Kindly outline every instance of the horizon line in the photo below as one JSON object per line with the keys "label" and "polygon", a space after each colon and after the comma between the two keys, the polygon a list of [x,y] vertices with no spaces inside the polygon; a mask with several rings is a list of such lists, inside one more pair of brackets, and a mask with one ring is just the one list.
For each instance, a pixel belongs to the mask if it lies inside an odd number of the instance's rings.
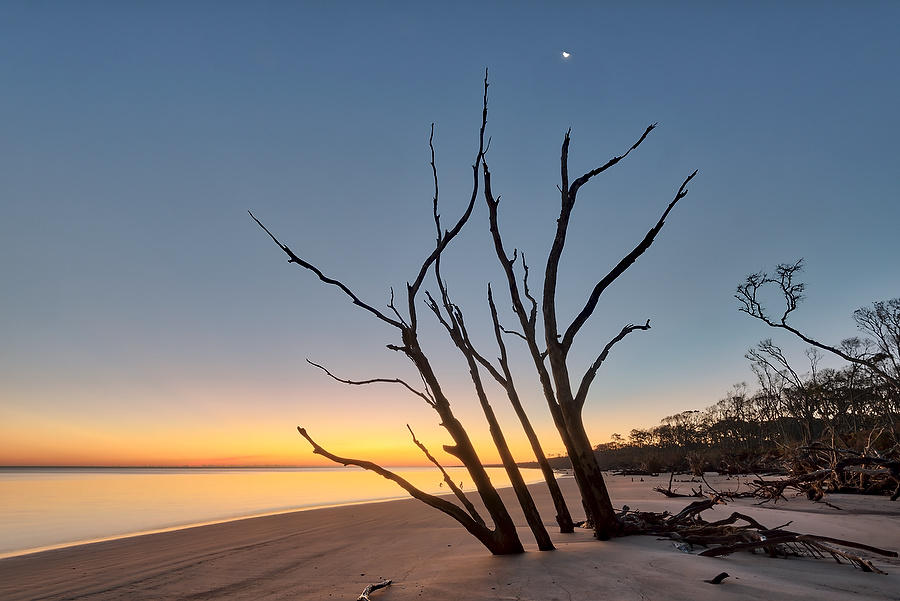
{"label": "horizon line", "polygon": [[[292,468],[315,469],[329,469],[350,467],[358,469],[365,469],[350,465],[305,465],[283,464],[238,464],[168,465],[72,465],[68,464],[56,465],[0,465],[0,469],[137,469],[207,469],[220,468],[231,469],[254,468]],[[426,467],[434,467],[428,463],[420,465],[389,465],[383,466],[393,468]],[[499,464],[487,464],[483,467],[504,467]],[[466,466],[460,464],[443,466],[453,468]]]}

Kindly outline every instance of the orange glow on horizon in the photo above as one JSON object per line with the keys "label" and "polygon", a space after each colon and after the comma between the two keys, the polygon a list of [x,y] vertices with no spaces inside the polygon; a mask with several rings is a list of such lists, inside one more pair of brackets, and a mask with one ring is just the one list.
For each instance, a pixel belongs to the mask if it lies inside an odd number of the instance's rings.
{"label": "orange glow on horizon", "polygon": [[[388,397],[361,398],[355,391],[339,398],[332,394],[328,402],[299,404],[301,408],[268,408],[262,416],[254,397],[260,394],[231,391],[199,388],[179,391],[179,403],[161,404],[152,399],[135,399],[127,404],[111,404],[90,413],[82,410],[81,399],[76,399],[69,410],[41,411],[40,401],[22,397],[20,406],[6,405],[0,413],[0,466],[193,466],[334,466],[333,462],[312,453],[309,444],[298,435],[291,419],[301,422],[320,445],[339,456],[367,460],[386,466],[422,466],[430,464],[412,442],[405,427],[406,420],[414,427],[417,436],[445,466],[459,465],[457,460],[442,451],[442,445],[451,442],[446,432],[436,424],[436,416],[426,407]],[[614,431],[626,437],[633,427],[656,422],[656,418],[637,419],[632,405],[630,414],[611,414],[600,407],[590,408],[585,418],[594,443],[607,442]],[[484,463],[501,463],[479,409],[461,402],[457,415],[466,427]],[[533,453],[514,414],[498,401],[495,408],[514,456],[521,462],[534,461]],[[529,411],[547,456],[562,454],[563,447],[543,405],[535,403]],[[280,390],[270,394],[277,399]]]}

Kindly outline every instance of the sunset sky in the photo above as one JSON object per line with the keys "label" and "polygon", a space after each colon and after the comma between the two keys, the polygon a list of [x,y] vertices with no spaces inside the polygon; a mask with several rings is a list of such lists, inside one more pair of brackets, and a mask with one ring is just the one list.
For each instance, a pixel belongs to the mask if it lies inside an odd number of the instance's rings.
{"label": "sunset sky", "polygon": [[[423,462],[404,428],[407,422],[434,452],[449,441],[432,410],[397,386],[345,387],[305,363],[307,357],[348,378],[397,377],[418,381],[404,357],[385,349],[398,335],[295,266],[246,215],[249,208],[300,255],[347,283],[372,305],[385,306],[392,287],[403,290],[433,246],[428,134],[433,121],[444,222],[457,218],[470,193],[484,67],[490,68],[489,157],[506,241],[527,253],[537,289],[558,213],[559,151],[564,132],[571,126],[570,170],[577,176],[628,148],[650,122],[661,125],[629,159],[582,189],[560,272],[559,320],[568,323],[596,281],[647,232],[690,171],[701,170],[650,251],[606,293],[572,352],[571,365],[583,370],[623,324],[651,319],[652,330],[634,333],[616,348],[594,384],[584,418],[593,441],[655,424],[666,415],[713,404],[736,382],[753,380],[745,350],[773,333],[738,311],[733,289],[748,273],[804,257],[809,296],[795,316],[798,326],[833,344],[855,333],[851,312],[863,304],[900,295],[900,154],[899,3],[557,3],[4,2],[0,10],[0,465],[320,465],[294,429],[299,423],[332,452],[404,466]],[[483,201],[445,257],[445,275],[485,355],[494,357],[485,286],[502,278],[490,245]],[[497,459],[461,359],[421,306],[422,338],[461,418],[489,462]],[[520,345],[511,337],[521,394],[549,453],[563,450]],[[518,459],[533,459],[505,397],[490,391]],[[498,296],[503,323],[514,325],[505,295]],[[803,347],[775,336],[798,356]]]}

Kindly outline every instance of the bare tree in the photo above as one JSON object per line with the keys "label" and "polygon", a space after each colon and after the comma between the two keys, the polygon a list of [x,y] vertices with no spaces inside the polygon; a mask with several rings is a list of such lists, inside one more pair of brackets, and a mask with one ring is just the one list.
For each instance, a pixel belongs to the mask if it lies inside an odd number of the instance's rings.
{"label": "bare tree", "polygon": [[[879,352],[853,353],[853,345],[831,346],[811,338],[788,323],[788,317],[795,311],[802,300],[805,287],[804,283],[795,281],[795,276],[803,269],[803,258],[793,263],[778,264],[773,276],[763,271],[748,275],[744,283],[738,285],[735,297],[740,303],[739,310],[763,322],[771,327],[787,331],[811,346],[826,351],[847,361],[864,367],[880,377],[895,390],[900,390],[900,319],[900,299],[874,303],[872,308],[864,307],[853,314],[859,328],[874,338]],[[779,317],[773,317],[759,299],[761,291],[773,286],[782,294],[786,306]]]}
{"label": "bare tree", "polygon": [[[758,374],[765,374],[782,382],[781,390],[784,406],[789,415],[800,419],[804,432],[803,442],[808,444],[819,435],[816,429],[816,420],[822,416],[821,408],[823,401],[817,384],[818,362],[821,355],[813,348],[806,353],[810,364],[810,375],[806,379],[794,369],[781,348],[773,343],[770,338],[760,342],[755,349],[750,349],[746,355],[756,368]],[[785,387],[783,383],[787,383],[790,387]]]}
{"label": "bare tree", "polygon": [[512,519],[485,469],[467,432],[454,413],[434,369],[419,342],[417,305],[426,276],[439,262],[440,256],[462,229],[471,215],[478,195],[480,169],[485,153],[485,131],[487,120],[487,99],[488,81],[485,73],[481,124],[475,161],[473,165],[473,179],[471,195],[462,214],[451,229],[441,230],[436,191],[434,201],[434,217],[437,228],[436,246],[424,260],[414,279],[407,283],[405,316],[395,304],[393,290],[388,305],[392,316],[363,300],[349,287],[341,281],[327,275],[319,268],[295,254],[293,250],[283,243],[251,213],[253,219],[288,257],[288,261],[313,273],[324,283],[338,288],[356,305],[399,332],[401,344],[389,344],[387,348],[401,353],[409,359],[419,374],[425,387],[421,391],[402,380],[393,378],[379,378],[357,381],[334,378],[349,384],[397,383],[409,390],[429,405],[439,416],[441,425],[448,433],[455,444],[443,446],[445,451],[460,461],[466,468],[494,524],[494,529],[489,529],[468,503],[469,512],[448,501],[421,491],[399,476],[369,461],[343,457],[330,453],[314,441],[304,428],[298,428],[300,434],[313,446],[314,452],[341,464],[358,466],[376,473],[395,482],[416,498],[442,511],[456,520],[475,536],[494,554],[521,553],[523,548]]}
{"label": "bare tree", "polygon": [[570,182],[568,167],[570,131],[566,132],[562,146],[560,163],[561,173],[561,205],[555,236],[547,258],[540,306],[544,333],[543,346],[538,339],[538,302],[528,287],[526,265],[521,284],[515,270],[516,252],[511,258],[505,247],[499,225],[498,211],[500,198],[493,194],[489,167],[486,161],[481,161],[484,180],[484,196],[489,212],[489,224],[496,254],[505,274],[513,310],[523,331],[517,333],[526,343],[552,416],[570,458],[588,520],[592,522],[596,537],[603,539],[616,535],[620,530],[602,474],[583,422],[582,412],[591,385],[614,345],[636,330],[647,330],[651,327],[648,319],[644,325],[627,324],[610,340],[574,386],[570,375],[568,355],[576,336],[595,310],[601,294],[651,246],[672,209],[688,193],[687,185],[696,176],[696,170],[685,179],[657,222],[637,245],[597,282],[584,306],[565,329],[560,328],[556,307],[558,269],[563,253],[571,217],[579,190],[593,178],[614,166],[639,146],[656,125],[649,125],[634,144],[624,153]]}
{"label": "bare tree", "polygon": [[865,352],[862,356],[872,363],[880,366],[882,377],[888,376],[888,380],[896,385],[900,378],[900,298],[895,298],[890,300],[873,302],[871,307],[863,307],[854,311],[854,320],[861,331],[869,336],[869,340],[874,344],[875,351]]}
{"label": "bare tree", "polygon": [[[452,302],[440,269],[440,256],[434,264],[434,271],[441,298],[440,304],[426,291],[427,304],[464,358],[480,405],[487,421],[492,439],[498,451],[515,493],[540,550],[552,550],[554,546],[544,526],[540,515],[513,456],[485,390],[479,366],[479,358],[482,365],[490,365],[475,348],[470,337],[461,308]],[[441,232],[439,215],[435,212],[436,231]],[[435,200],[437,197],[437,179],[435,174]]]}
{"label": "bare tree", "polygon": [[[491,191],[491,174],[485,160],[488,80],[485,74],[482,117],[478,149],[473,167],[472,193],[462,215],[451,229],[443,229],[438,208],[438,180],[433,141],[433,125],[429,142],[434,183],[433,215],[436,232],[435,249],[426,257],[412,282],[407,282],[406,305],[402,313],[396,304],[392,289],[387,313],[362,300],[351,288],[300,257],[271,233],[251,212],[251,216],[293,263],[315,274],[324,283],[338,288],[356,305],[399,331],[401,344],[389,344],[388,348],[403,354],[413,363],[425,387],[420,390],[397,378],[342,379],[315,363],[334,379],[352,385],[383,383],[399,384],[434,408],[454,443],[443,449],[465,465],[495,527],[491,531],[460,489],[451,487],[465,509],[417,489],[395,474],[368,461],[337,456],[317,444],[303,428],[298,429],[317,453],[339,463],[361,466],[396,482],[413,496],[453,517],[495,554],[522,552],[522,547],[507,509],[494,489],[465,429],[455,416],[434,369],[419,343],[417,305],[423,292],[427,304],[463,357],[494,441],[540,550],[554,548],[518,469],[484,389],[482,368],[503,387],[524,429],[550,489],[561,531],[572,532],[572,520],[565,501],[521,402],[512,378],[503,333],[516,334],[526,342],[552,417],[571,460],[586,514],[598,538],[605,539],[620,533],[620,528],[581,415],[593,380],[614,346],[632,332],[651,328],[648,319],[643,325],[627,324],[604,347],[574,385],[569,376],[568,355],[576,336],[595,310],[601,294],[651,246],[672,209],[687,193],[687,186],[697,172],[690,173],[649,232],[596,283],[583,308],[563,331],[559,328],[556,308],[557,274],[577,193],[588,181],[617,164],[639,146],[656,125],[650,125],[626,152],[570,182],[567,165],[570,133],[565,134],[561,156],[561,207],[555,236],[546,263],[540,309],[543,326],[543,344],[538,341],[538,302],[529,289],[527,265],[523,254],[521,283],[515,269],[519,253],[507,254],[498,225],[499,198]],[[473,345],[462,311],[452,300],[441,272],[441,256],[470,218],[478,194],[480,176],[484,179],[483,195],[488,208],[490,229],[496,255],[504,271],[513,308],[523,332],[502,329],[490,285],[487,296],[499,352],[498,365],[489,360]],[[438,299],[422,289],[427,274],[433,273],[438,287]],[[443,471],[424,445],[413,436],[414,443]]]}

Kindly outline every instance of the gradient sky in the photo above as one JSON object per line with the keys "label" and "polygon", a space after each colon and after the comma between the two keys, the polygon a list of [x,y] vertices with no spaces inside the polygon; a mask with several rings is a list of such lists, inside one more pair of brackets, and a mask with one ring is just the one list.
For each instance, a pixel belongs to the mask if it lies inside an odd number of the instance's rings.
{"label": "gradient sky", "polygon": [[[386,303],[390,284],[401,290],[433,243],[427,137],[433,120],[445,221],[459,214],[468,196],[479,120],[482,69],[490,67],[490,158],[507,243],[527,251],[537,283],[558,213],[559,146],[571,125],[570,169],[576,176],[626,149],[652,121],[661,125],[629,159],[582,190],[561,270],[560,321],[579,309],[594,282],[646,233],[688,172],[701,170],[651,250],[607,292],[573,350],[572,366],[584,368],[623,324],[651,319],[652,327],[619,344],[594,384],[585,414],[590,434],[597,443],[675,412],[711,405],[736,382],[753,380],[743,352],[771,332],[739,312],[732,291],[747,273],[805,256],[808,297],[795,323],[829,343],[854,334],[853,309],[900,294],[898,217],[900,6],[896,3],[508,3],[454,3],[4,2],[0,12],[0,464],[317,464],[293,428],[302,423],[330,451],[398,464],[421,462],[403,427],[408,422],[434,451],[447,441],[429,407],[397,388],[340,386],[303,362],[307,356],[345,377],[415,377],[403,358],[383,347],[397,336],[286,260],[245,213],[249,207],[300,254],[347,282],[374,305]],[[484,292],[487,281],[500,281],[481,200],[469,226],[448,251],[444,273],[486,353],[493,356]],[[423,341],[447,383],[457,412],[490,461],[496,459],[460,359],[423,311]],[[524,399],[549,452],[562,450],[543,401],[514,339]],[[532,458],[503,396],[494,403],[521,460]],[[506,324],[514,322],[504,298],[499,304]]]}

